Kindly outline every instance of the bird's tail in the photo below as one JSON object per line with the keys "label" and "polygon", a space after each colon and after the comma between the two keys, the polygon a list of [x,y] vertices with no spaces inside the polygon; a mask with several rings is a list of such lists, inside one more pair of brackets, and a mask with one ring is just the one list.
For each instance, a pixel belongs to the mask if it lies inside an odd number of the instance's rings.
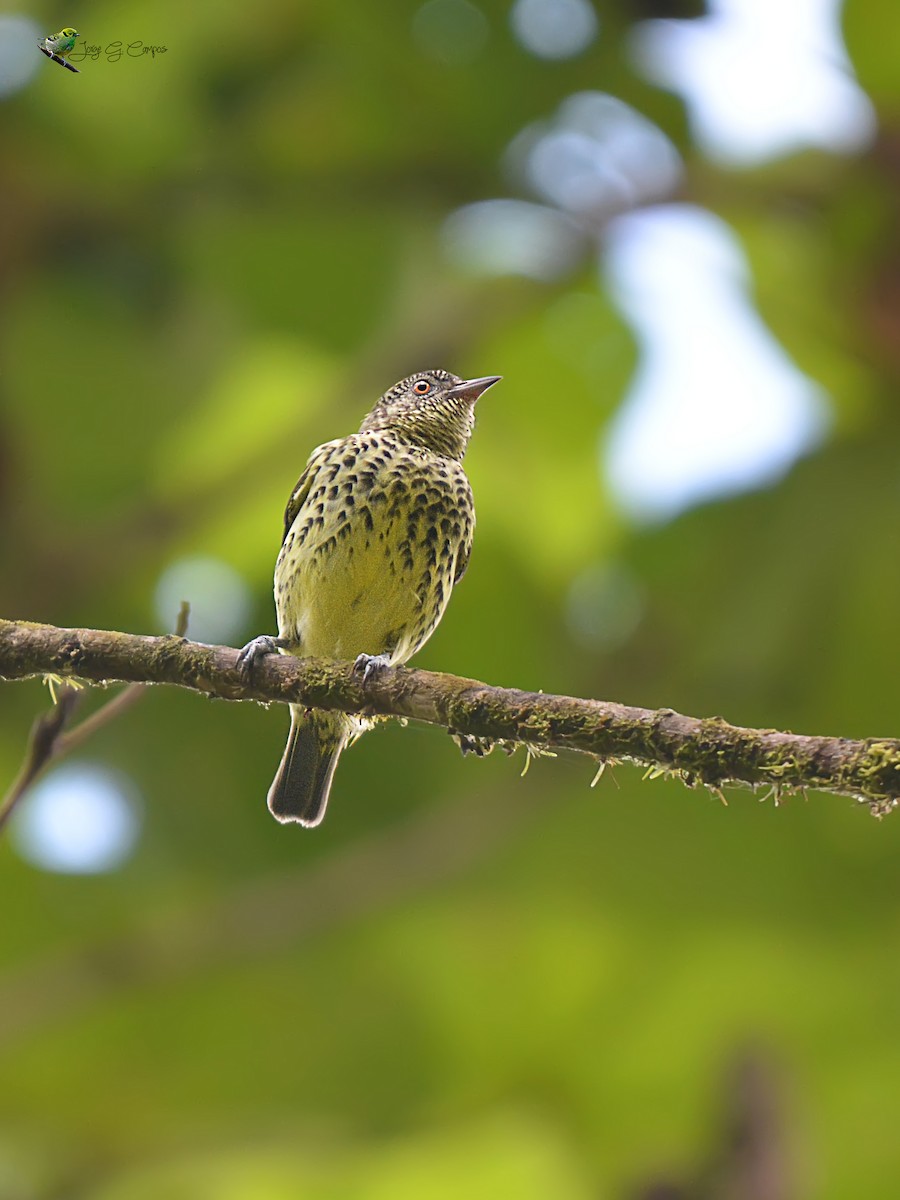
{"label": "bird's tail", "polygon": [[291,705],[291,727],[283,758],[268,794],[268,807],[277,820],[282,823],[297,822],[306,827],[315,827],[323,819],[335,770],[341,753],[357,734],[356,723],[341,712],[310,709]]}

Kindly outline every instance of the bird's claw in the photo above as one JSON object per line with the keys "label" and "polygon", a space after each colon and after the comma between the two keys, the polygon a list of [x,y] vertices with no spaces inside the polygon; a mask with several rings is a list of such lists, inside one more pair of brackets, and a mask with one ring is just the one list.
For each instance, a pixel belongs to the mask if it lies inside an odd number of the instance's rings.
{"label": "bird's claw", "polygon": [[387,655],[383,654],[377,655],[370,655],[363,653],[356,658],[354,665],[354,673],[361,674],[364,683],[377,676],[382,670],[390,665],[390,661]]}
{"label": "bird's claw", "polygon": [[237,669],[245,680],[249,682],[252,678],[257,663],[265,657],[287,647],[287,643],[283,639],[269,635],[260,635],[249,642],[241,649],[237,663]]}

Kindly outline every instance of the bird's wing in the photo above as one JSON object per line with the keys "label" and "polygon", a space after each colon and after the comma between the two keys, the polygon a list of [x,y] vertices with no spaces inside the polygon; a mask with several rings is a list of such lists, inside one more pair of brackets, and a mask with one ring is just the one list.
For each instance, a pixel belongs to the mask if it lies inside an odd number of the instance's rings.
{"label": "bird's wing", "polygon": [[469,509],[471,518],[467,532],[457,556],[454,580],[454,586],[462,579],[468,567],[474,534],[474,512],[470,488],[469,493]]}
{"label": "bird's wing", "polygon": [[456,567],[454,579],[454,586],[461,581],[467,569],[469,561],[472,544],[471,536],[461,547],[456,562]]}
{"label": "bird's wing", "polygon": [[284,522],[283,543],[286,538],[298,514],[308,497],[314,480],[323,464],[329,457],[336,442],[330,442],[317,447],[311,454],[304,471],[292,492],[287,505],[284,516]]}

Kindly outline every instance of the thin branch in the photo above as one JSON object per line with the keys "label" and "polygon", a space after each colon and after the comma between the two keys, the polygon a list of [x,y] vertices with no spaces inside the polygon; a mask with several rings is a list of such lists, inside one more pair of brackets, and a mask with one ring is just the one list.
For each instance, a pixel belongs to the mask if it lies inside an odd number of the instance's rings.
{"label": "thin branch", "polygon": [[[18,775],[0,803],[0,833],[4,829],[16,808],[29,789],[53,762],[69,753],[85,742],[98,730],[117,718],[130,708],[146,690],[146,684],[132,682],[72,729],[67,728],[83,695],[83,690],[79,687],[64,683],[60,686],[50,686],[54,699],[54,708],[35,719],[29,735],[25,759]],[[176,636],[184,637],[188,626],[190,607],[186,601],[182,601],[176,622]]]}
{"label": "thin branch", "polygon": [[250,683],[238,671],[238,650],[190,642],[176,636],[146,637],[111,631],[73,630],[22,622],[0,621],[0,678],[15,679],[51,674],[102,684],[114,681],[176,685],[223,699],[303,704],[313,707],[408,718],[447,728],[468,744],[517,743],[533,749],[570,749],[590,755],[596,760],[626,759],[714,790],[732,782],[775,789],[776,795],[807,789],[853,796],[880,816],[892,810],[900,799],[900,741],[886,738],[855,740],[734,727],[720,717],[691,718],[668,709],[648,710],[613,703],[491,687],[471,679],[400,667],[387,669],[366,681],[347,663],[274,655],[260,662]]}
{"label": "thin branch", "polygon": [[39,715],[34,721],[29,734],[24,761],[18,774],[0,804],[0,832],[6,826],[17,806],[30,787],[44,771],[53,757],[63,731],[79,702],[82,694],[79,688],[65,684],[57,689],[54,705],[49,712]]}

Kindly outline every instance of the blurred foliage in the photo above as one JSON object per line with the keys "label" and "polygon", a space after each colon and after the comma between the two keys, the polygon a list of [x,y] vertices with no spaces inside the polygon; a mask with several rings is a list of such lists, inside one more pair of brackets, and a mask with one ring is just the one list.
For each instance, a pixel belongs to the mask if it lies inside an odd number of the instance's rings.
{"label": "blurred foliage", "polygon": [[[875,147],[856,159],[804,154],[739,174],[711,166],[692,145],[681,104],[638,78],[625,48],[636,19],[696,14],[698,4],[599,3],[603,35],[585,55],[558,64],[531,58],[509,35],[506,0],[482,0],[490,38],[482,59],[446,67],[413,44],[414,1],[230,5],[127,2],[69,17],[92,43],[135,38],[169,49],[156,57],[84,63],[80,78],[48,65],[4,104],[0,238],[0,593],[3,615],[71,625],[166,631],[153,599],[158,578],[178,558],[214,555],[245,578],[253,607],[234,643],[273,628],[271,577],[285,500],[313,445],[351,430],[390,381],[424,365],[506,377],[484,402],[468,462],[480,514],[471,570],[418,664],[502,683],[724,715],[736,722],[852,736],[896,734],[900,576],[898,142],[897,12],[891,0],[848,0],[848,51],[882,121]],[[130,775],[145,801],[139,850],[123,869],[93,878],[45,873],[0,845],[0,1196],[7,1200],[273,1200],[288,1198],[651,1196],[654,1180],[680,1181],[683,1196],[722,1138],[729,1064],[752,1042],[767,1061],[788,1180],[778,1192],[718,1190],[715,1195],[893,1198],[900,1168],[892,1121],[899,1071],[899,818],[876,824],[849,801],[812,795],[775,809],[742,792],[720,801],[620,766],[592,792],[590,762],[542,759],[520,780],[517,759],[464,760],[438,731],[390,725],[363,740],[342,763],[326,826],[312,835],[274,824],[263,802],[286,732],[286,714],[156,690],[81,752]],[[513,193],[500,161],[511,138],[575,91],[593,86],[612,92],[661,126],[686,159],[684,197],[729,221],[749,255],[760,313],[795,362],[832,396],[838,420],[830,442],[773,489],[705,506],[657,529],[631,529],[615,511],[598,474],[598,452],[638,355],[590,260],[559,284],[465,277],[442,257],[440,222],[460,204]],[[36,682],[0,690],[0,779],[12,779],[44,691]],[[573,585],[613,618],[625,606],[621,638],[584,642],[570,620]],[[60,10],[37,6],[46,30],[61,25]]]}

